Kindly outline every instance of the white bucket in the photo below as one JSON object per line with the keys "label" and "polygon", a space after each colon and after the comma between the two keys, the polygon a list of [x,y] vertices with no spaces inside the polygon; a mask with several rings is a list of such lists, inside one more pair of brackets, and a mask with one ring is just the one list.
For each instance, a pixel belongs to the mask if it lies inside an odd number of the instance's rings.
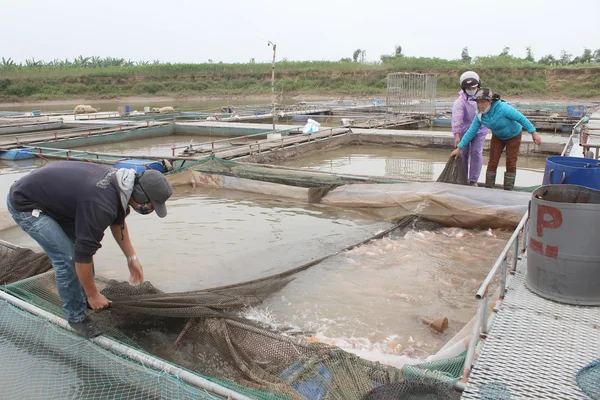
{"label": "white bucket", "polygon": [[147,113],[151,112],[150,111],[150,107],[149,106],[145,106],[144,108],[144,112]]}

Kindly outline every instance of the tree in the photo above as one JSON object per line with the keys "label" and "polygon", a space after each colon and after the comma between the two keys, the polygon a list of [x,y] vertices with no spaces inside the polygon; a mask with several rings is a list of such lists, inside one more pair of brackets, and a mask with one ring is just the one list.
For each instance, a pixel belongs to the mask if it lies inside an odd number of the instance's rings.
{"label": "tree", "polygon": [[470,64],[472,60],[472,56],[471,58],[468,52],[468,47],[464,47],[462,50],[461,55],[461,61],[465,63]]}
{"label": "tree", "polygon": [[43,65],[43,61],[37,61],[33,58],[31,59],[26,59],[25,64],[29,67],[34,67],[41,66]]}
{"label": "tree", "polygon": [[2,66],[7,67],[12,67],[16,65],[14,61],[10,58],[6,59],[3,57],[2,58]]}
{"label": "tree", "polygon": [[360,49],[358,49],[354,51],[352,58],[353,62],[358,62],[358,59],[361,54],[362,54],[362,50]]}
{"label": "tree", "polygon": [[592,62],[596,63],[600,63],[600,49],[598,49],[594,51],[592,58]]}
{"label": "tree", "polygon": [[557,61],[552,54],[550,54],[545,56],[544,56],[538,60],[538,63],[544,65],[553,65],[557,64]]}
{"label": "tree", "polygon": [[591,49],[585,48],[584,49],[584,53],[580,56],[575,57],[571,62],[571,64],[583,64],[592,63],[593,61],[593,57]]}
{"label": "tree", "polygon": [[500,56],[508,56],[510,51],[510,48],[508,47],[504,47],[501,53],[500,52]]}
{"label": "tree", "polygon": [[402,51],[402,47],[400,45],[396,45],[394,51],[394,57],[401,57],[403,56]]}
{"label": "tree", "polygon": [[535,62],[534,55],[533,55],[531,46],[528,46],[526,49],[526,55],[525,60],[532,62]]}
{"label": "tree", "polygon": [[249,62],[251,64],[255,64],[256,60],[255,62],[255,58],[251,58]]}
{"label": "tree", "polygon": [[362,50],[359,58],[359,62],[361,63],[365,63],[366,55],[367,54],[366,50]]}
{"label": "tree", "polygon": [[568,53],[564,50],[561,51],[560,59],[558,60],[559,64],[564,65],[566,65],[570,63],[571,62],[572,54]]}
{"label": "tree", "polygon": [[581,57],[582,63],[591,63],[593,60],[592,52],[591,49],[585,48],[584,48],[584,52],[582,56]]}

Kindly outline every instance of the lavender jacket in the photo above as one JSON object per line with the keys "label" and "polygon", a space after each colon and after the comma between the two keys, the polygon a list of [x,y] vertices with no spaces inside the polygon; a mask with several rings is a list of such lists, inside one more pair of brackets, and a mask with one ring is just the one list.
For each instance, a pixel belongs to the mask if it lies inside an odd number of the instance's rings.
{"label": "lavender jacket", "polygon": [[[461,90],[458,99],[454,102],[452,110],[452,129],[453,135],[459,134],[461,138],[471,125],[475,117],[477,105],[475,101],[469,101],[467,94]],[[484,126],[482,124],[477,133],[477,135],[486,135],[490,130]]]}

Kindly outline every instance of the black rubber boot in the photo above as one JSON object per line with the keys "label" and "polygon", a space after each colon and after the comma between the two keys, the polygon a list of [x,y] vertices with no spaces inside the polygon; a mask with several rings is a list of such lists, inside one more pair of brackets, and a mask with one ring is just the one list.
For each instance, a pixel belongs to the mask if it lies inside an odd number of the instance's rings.
{"label": "black rubber boot", "polygon": [[488,188],[493,188],[495,185],[496,175],[496,171],[490,172],[492,171],[486,171],[486,176],[485,187]]}
{"label": "black rubber boot", "polygon": [[70,327],[79,335],[91,339],[99,336],[103,334],[103,332],[88,316],[82,321],[77,323],[69,321]]}
{"label": "black rubber boot", "polygon": [[505,173],[504,176],[504,190],[513,190],[514,188],[516,173]]}

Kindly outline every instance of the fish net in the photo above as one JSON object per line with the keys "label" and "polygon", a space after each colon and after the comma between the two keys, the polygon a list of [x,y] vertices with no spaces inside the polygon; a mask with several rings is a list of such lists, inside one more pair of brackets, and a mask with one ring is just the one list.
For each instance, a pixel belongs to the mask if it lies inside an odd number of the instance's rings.
{"label": "fish net", "polygon": [[[138,286],[97,277],[97,284],[103,294],[112,301],[111,308],[100,312],[90,312],[89,316],[102,328],[107,336],[147,353],[187,369],[213,382],[254,399],[382,399],[425,394],[438,397],[418,397],[414,398],[459,399],[459,394],[453,387],[462,372],[464,356],[427,364],[397,368],[366,360],[333,346],[305,341],[301,338],[283,334],[239,315],[244,307],[259,303],[294,279],[294,274],[318,263],[320,258],[281,274],[228,286],[181,293],[163,293],[148,282]],[[135,388],[141,385],[140,391],[124,390],[122,398],[187,398],[184,392],[148,392],[145,383],[160,384],[144,374],[144,367],[127,372],[115,371],[113,355],[105,358],[96,355],[96,347],[80,338],[76,340],[84,350],[75,346],[65,351],[61,343],[68,339],[54,337],[60,334],[74,340],[73,335],[54,326],[50,329],[21,326],[21,316],[27,314],[19,310],[5,314],[0,310],[2,324],[12,324],[11,343],[0,340],[0,346],[14,348],[35,358],[49,351],[64,362],[50,365],[42,373],[57,374],[64,378],[46,384],[62,396],[65,390],[53,386],[74,385],[63,369],[72,372],[74,377],[89,376],[85,381],[77,381],[77,387],[112,388],[130,384]],[[3,286],[6,292],[55,315],[62,316],[61,302],[57,294],[54,271],[48,272]],[[3,389],[18,390],[15,385],[23,384],[26,377],[22,369],[16,368],[2,375]],[[380,237],[398,229],[409,229],[410,218],[376,236]],[[115,375],[126,375],[125,383],[118,381]],[[26,333],[27,340],[18,338],[22,328]],[[167,382],[164,390],[173,391]],[[89,373],[88,364],[94,368]]]}
{"label": "fish net", "polygon": [[467,173],[462,159],[458,157],[451,156],[447,162],[442,172],[438,178],[437,182],[451,183],[454,184],[467,185],[468,183]]}
{"label": "fish net", "polygon": [[30,249],[17,247],[5,242],[0,241],[0,285],[14,282],[23,279],[35,276],[50,270],[53,266],[47,256],[43,253],[36,253]]}
{"label": "fish net", "polygon": [[37,317],[14,306],[4,300],[0,300],[0,384],[2,388],[1,399],[107,399],[111,400],[124,399],[222,399],[206,391],[187,384],[169,374],[142,365],[128,358],[92,344],[87,340],[60,328],[47,320]]}
{"label": "fish net", "polygon": [[[309,171],[296,170],[223,160],[212,156],[189,165],[186,170],[180,170],[174,174],[168,174],[168,180],[178,193],[184,193],[199,187],[230,189],[264,195],[273,198],[286,198],[308,203],[313,203],[355,210],[380,220],[396,221],[411,215],[423,218],[450,226],[470,229],[479,228],[515,228],[527,210],[531,195],[521,192],[484,190],[471,186],[459,186],[442,182],[401,182],[386,180],[379,182],[375,179],[364,179],[359,182],[346,177]],[[467,183],[463,162],[451,156],[441,177],[454,183]]]}
{"label": "fish net", "polygon": [[600,400],[600,358],[580,370],[577,374],[576,379],[577,384],[582,390],[586,394],[593,400]]}
{"label": "fish net", "polygon": [[344,178],[337,175],[329,174],[324,174],[279,167],[275,168],[271,166],[239,162],[221,159],[213,155],[211,155],[203,159],[185,164],[185,166],[172,171],[166,174],[171,177],[180,176],[179,173],[191,169],[198,172],[228,176],[233,176],[241,178],[256,180],[264,182],[276,183],[307,188],[339,185],[356,180],[352,178]]}

